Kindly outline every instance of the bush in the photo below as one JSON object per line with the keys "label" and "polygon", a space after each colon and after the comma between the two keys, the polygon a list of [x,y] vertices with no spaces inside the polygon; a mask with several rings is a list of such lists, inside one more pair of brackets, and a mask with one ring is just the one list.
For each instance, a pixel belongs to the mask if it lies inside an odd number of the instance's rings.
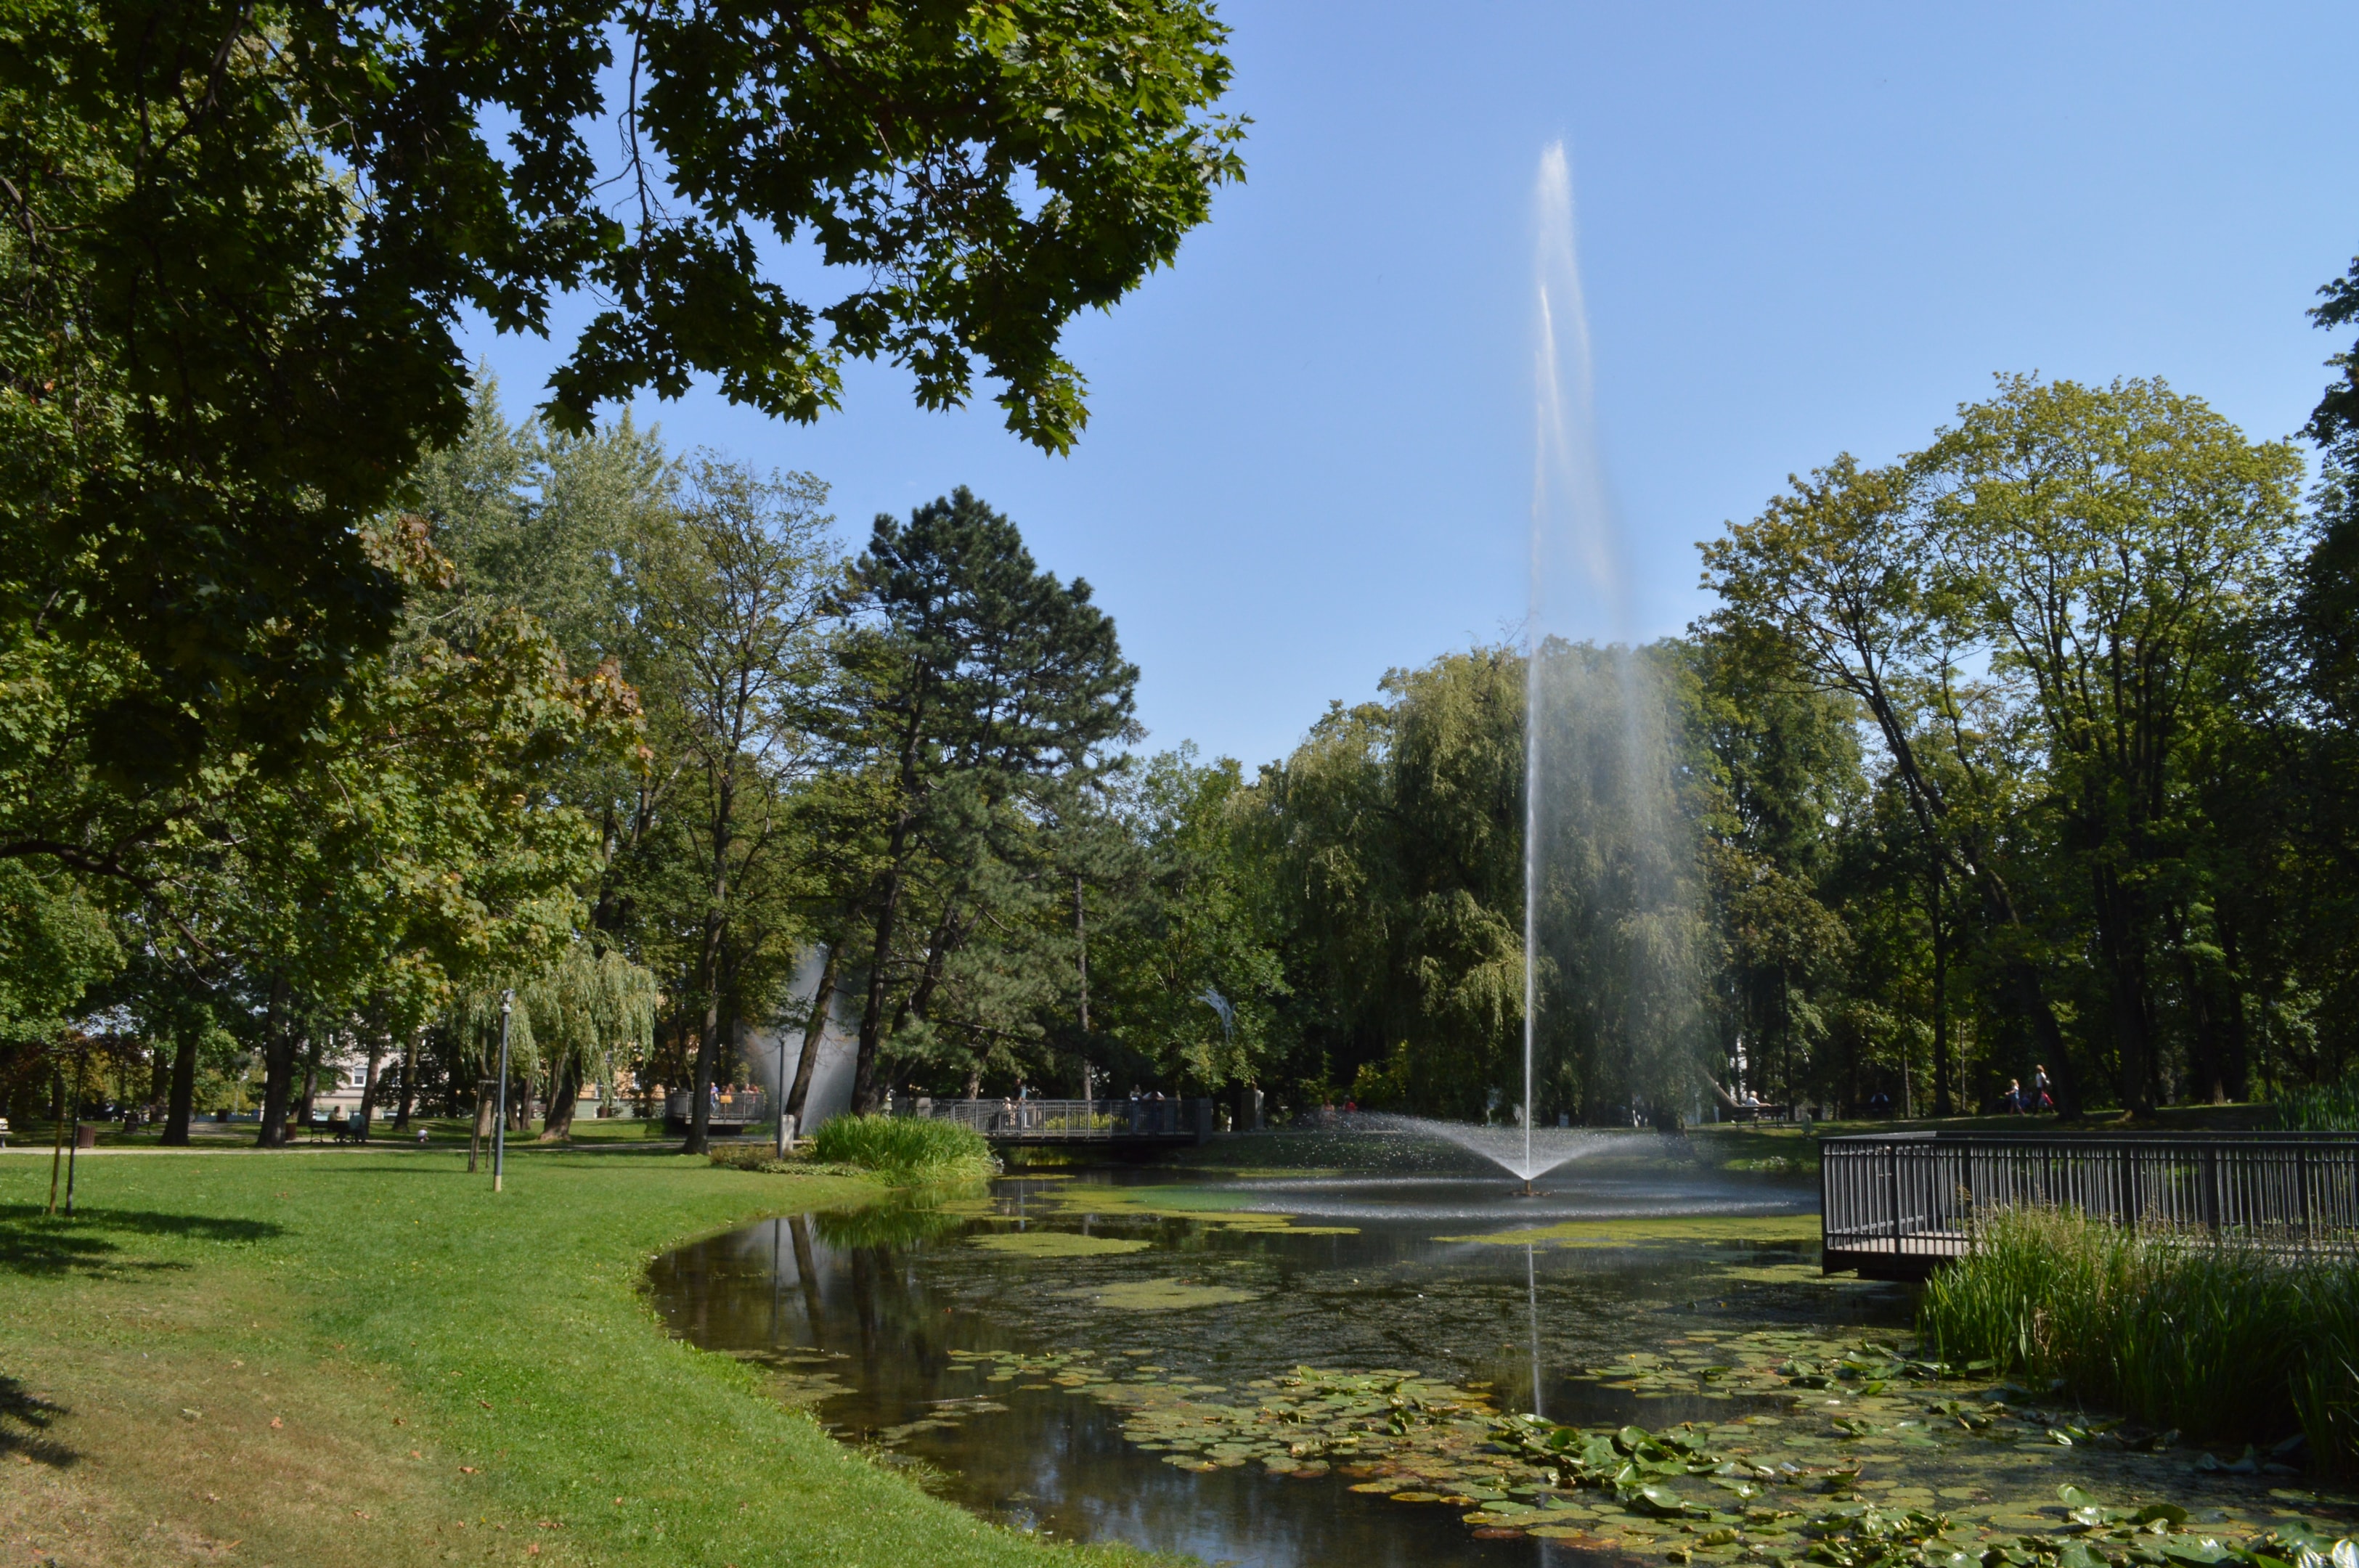
{"label": "bush", "polygon": [[2283,1260],[2256,1249],[2179,1236],[2134,1233],[2066,1211],[2031,1210],[2003,1215],[1981,1228],[1973,1253],[1933,1277],[1920,1303],[1919,1331],[1934,1355],[1952,1362],[1984,1358],[2036,1382],[2059,1380],[2073,1396],[2215,1440],[2267,1441],[2300,1425],[2321,1466],[2348,1469],[2359,1449],[2359,1263],[2349,1260]]}
{"label": "bush", "polygon": [[931,1182],[972,1179],[994,1173],[998,1168],[986,1141],[974,1130],[960,1124],[919,1117],[868,1116],[838,1116],[820,1125],[813,1138],[813,1153],[819,1161],[857,1166],[901,1180]]}

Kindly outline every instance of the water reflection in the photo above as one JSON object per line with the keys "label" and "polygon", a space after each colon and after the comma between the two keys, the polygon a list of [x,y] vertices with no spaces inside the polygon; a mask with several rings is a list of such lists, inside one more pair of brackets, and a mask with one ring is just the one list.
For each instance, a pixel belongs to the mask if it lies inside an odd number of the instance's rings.
{"label": "water reflection", "polygon": [[[1125,1439],[1121,1411],[1042,1380],[999,1378],[951,1351],[1089,1352],[1171,1381],[1226,1390],[1299,1367],[1405,1369],[1490,1391],[1501,1405],[1581,1422],[1728,1420],[1727,1396],[1646,1400],[1581,1376],[1678,1335],[1680,1322],[1723,1327],[1788,1320],[1893,1322],[1899,1307],[1888,1292],[1783,1291],[1756,1281],[1763,1265],[1811,1261],[1815,1244],[1715,1242],[1571,1249],[1467,1241],[1466,1235],[1669,1207],[1676,1213],[1795,1211],[1810,1195],[1755,1185],[1714,1191],[1706,1180],[1647,1195],[1609,1175],[1542,1198],[1481,1202],[1480,1183],[1394,1178],[1217,1182],[1130,1171],[1096,1188],[1085,1182],[1005,1181],[966,1212],[891,1208],[782,1218],[682,1249],[651,1271],[656,1301],[676,1334],[769,1365],[843,1437],[876,1441],[942,1472],[946,1495],[997,1519],[1066,1539],[1114,1540],[1261,1568],[1349,1562],[1365,1565],[1564,1563],[1597,1556],[1543,1541],[1477,1539],[1451,1511],[1354,1493],[1340,1474],[1303,1480],[1248,1465],[1192,1474]],[[1030,1257],[972,1245],[972,1237],[1019,1228],[1147,1241],[1144,1249],[1102,1256]],[[1139,1287],[1220,1291],[1214,1304],[1169,1311],[1122,1310],[1103,1303],[1158,1299]],[[1222,1218],[1276,1211],[1350,1233],[1306,1234]]]}

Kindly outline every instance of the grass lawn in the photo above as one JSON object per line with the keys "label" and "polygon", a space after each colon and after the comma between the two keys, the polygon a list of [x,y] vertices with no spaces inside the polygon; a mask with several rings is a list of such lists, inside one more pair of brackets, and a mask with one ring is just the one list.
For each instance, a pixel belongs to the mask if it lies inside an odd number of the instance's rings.
{"label": "grass lawn", "polygon": [[834,1443],[811,1418],[771,1398],[760,1370],[668,1339],[638,1292],[642,1268],[667,1245],[774,1213],[873,1202],[886,1189],[858,1178],[736,1173],[655,1150],[573,1152],[512,1145],[506,1194],[465,1174],[463,1148],[103,1153],[81,1162],[76,1218],[45,1218],[47,1154],[0,1154],[0,1564],[232,1563],[356,1566],[499,1561],[571,1564],[1018,1564],[1145,1563],[1134,1552],[1049,1547],[978,1520]]}

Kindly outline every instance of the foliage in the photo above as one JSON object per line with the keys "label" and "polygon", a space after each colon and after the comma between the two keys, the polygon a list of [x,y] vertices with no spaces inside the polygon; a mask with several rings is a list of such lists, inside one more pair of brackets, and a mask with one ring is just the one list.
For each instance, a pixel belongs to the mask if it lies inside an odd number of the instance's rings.
{"label": "foliage", "polygon": [[[699,373],[769,415],[807,420],[836,403],[844,360],[886,358],[912,372],[924,406],[962,403],[979,368],[1001,382],[1009,427],[1052,451],[1069,447],[1086,418],[1080,375],[1057,351],[1072,315],[1118,301],[1208,216],[1213,188],[1239,177],[1242,124],[1209,113],[1228,81],[1223,27],[1198,3],[1013,5],[980,11],[852,5],[766,14],[598,7],[512,15],[454,2],[401,12],[201,4],[161,10],[127,0],[20,0],[9,7],[0,103],[0,172],[10,193],[0,270],[11,308],[0,343],[0,534],[11,650],[24,664],[107,664],[92,717],[92,759],[151,784],[184,780],[215,744],[291,744],[354,659],[384,651],[404,596],[364,535],[423,452],[457,436],[466,410],[455,326],[470,308],[504,331],[545,331],[552,296],[587,287],[604,302],[552,379],[550,412],[569,433],[587,433],[596,406],[647,386],[675,396]],[[788,293],[765,247],[808,243],[845,292],[819,303]],[[78,847],[103,871],[119,839]],[[619,131],[621,168],[594,152]]]}
{"label": "foliage", "polygon": [[2078,1397],[2212,1439],[2275,1441],[2299,1422],[2321,1460],[2353,1453],[2352,1412],[2359,1393],[2347,1317],[2359,1273],[2348,1259],[2279,1260],[2260,1249],[2169,1235],[2126,1231],[2065,1211],[2030,1210],[2000,1215],[1981,1227],[1975,1249],[1930,1281],[1920,1307],[1919,1330],[1936,1356],[1986,1358],[2035,1382],[2056,1379]]}
{"label": "foliage", "polygon": [[56,873],[46,876],[25,861],[0,861],[0,1044],[37,1043],[51,1038],[67,1026],[92,986],[114,974],[125,962],[121,946],[104,913],[71,881]]}
{"label": "foliage", "polygon": [[1112,620],[1093,603],[1089,584],[1038,570],[1014,524],[963,489],[914,511],[906,524],[881,514],[851,576],[862,614],[843,639],[844,678],[827,730],[839,753],[875,781],[864,837],[872,848],[863,880],[850,896],[867,924],[854,1109],[875,1108],[887,1045],[911,1016],[976,1042],[1032,1032],[994,1002],[997,968],[967,950],[978,930],[1031,925],[1063,892],[1042,818],[1099,784],[1117,764],[1108,749],[1136,735],[1132,714],[1136,669],[1123,659]]}
{"label": "foliage", "polygon": [[2359,1132],[2359,1070],[2351,1070],[2336,1082],[2309,1085],[2282,1090],[2272,1098],[2278,1126],[2288,1130]]}
{"label": "foliage", "polygon": [[821,1161],[877,1172],[904,1182],[950,1182],[990,1173],[997,1169],[984,1140],[972,1129],[954,1122],[922,1117],[867,1115],[837,1116],[821,1124],[813,1138],[813,1154]]}

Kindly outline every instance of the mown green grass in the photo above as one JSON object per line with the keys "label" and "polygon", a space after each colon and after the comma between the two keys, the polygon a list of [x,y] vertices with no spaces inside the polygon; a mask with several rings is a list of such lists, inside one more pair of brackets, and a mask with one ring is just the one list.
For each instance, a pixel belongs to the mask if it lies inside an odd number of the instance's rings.
{"label": "mown green grass", "polygon": [[848,1116],[834,1117],[818,1127],[812,1141],[812,1155],[819,1162],[859,1167],[897,1180],[947,1183],[976,1179],[997,1169],[986,1141],[972,1129],[953,1122],[921,1117]]}
{"label": "mown green grass", "polygon": [[2289,1260],[2245,1248],[2125,1230],[2065,1211],[2035,1210],[2002,1215],[1981,1229],[1973,1253],[1933,1277],[1920,1303],[1919,1330],[1936,1357],[1956,1362],[1988,1359],[2037,1383],[2056,1379],[2074,1395],[2208,1440],[2267,1442],[2302,1429],[2318,1463],[2331,1470],[2351,1471],[2359,1458],[2359,1265],[2349,1260]]}
{"label": "mown green grass", "polygon": [[[495,1559],[590,1564],[1034,1564],[1061,1553],[938,1501],[832,1440],[813,1419],[768,1397],[760,1370],[667,1337],[640,1291],[646,1263],[671,1244],[774,1213],[830,1206],[853,1215],[886,1191],[861,1178],[750,1175],[670,1154],[512,1150],[505,1194],[448,1151],[114,1153],[82,1163],[76,1219],[43,1217],[48,1161],[0,1155],[0,1536],[48,1528],[67,1511],[94,1521],[63,1561],[147,1561],[158,1539],[254,1562],[381,1564]],[[1120,1550],[1093,1550],[1091,1562],[1141,1562]]]}

